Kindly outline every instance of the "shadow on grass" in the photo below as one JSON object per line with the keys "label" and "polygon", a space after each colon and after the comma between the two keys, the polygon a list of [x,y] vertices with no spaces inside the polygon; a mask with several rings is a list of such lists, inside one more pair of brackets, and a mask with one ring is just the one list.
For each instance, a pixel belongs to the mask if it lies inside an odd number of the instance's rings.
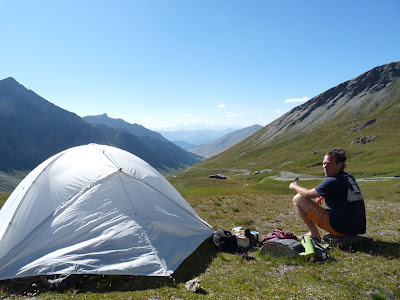
{"label": "shadow on grass", "polygon": [[361,243],[361,244],[344,247],[339,247],[345,251],[353,252],[357,251],[376,256],[380,256],[391,259],[400,258],[400,243],[391,242],[387,242],[376,240],[366,243]]}
{"label": "shadow on grass", "polygon": [[133,276],[99,276],[88,287],[80,289],[80,292],[95,292],[124,291],[128,291],[154,289],[166,286],[174,287],[180,283],[184,283],[189,280],[195,278],[204,272],[212,262],[213,258],[217,256],[217,251],[212,245],[210,238],[209,238],[200,245],[190,256],[185,259],[182,263],[170,277]]}
{"label": "shadow on grass", "polygon": [[[0,297],[2,293],[20,295],[25,295],[28,293],[40,293],[52,290],[61,293],[71,290],[75,292],[82,293],[90,292],[95,293],[134,291],[155,289],[167,286],[175,288],[177,284],[182,283],[197,277],[205,271],[211,263],[213,258],[217,256],[217,251],[212,245],[210,237],[200,245],[190,256],[186,258],[173,274],[169,277],[147,276],[136,276],[108,275],[88,276],[90,279],[82,275],[74,275],[76,276],[72,285],[65,288],[51,289],[42,284],[41,277],[35,277],[25,278],[19,281],[11,280],[0,281]],[[203,293],[200,289],[199,293]],[[31,285],[35,283],[34,287]]]}

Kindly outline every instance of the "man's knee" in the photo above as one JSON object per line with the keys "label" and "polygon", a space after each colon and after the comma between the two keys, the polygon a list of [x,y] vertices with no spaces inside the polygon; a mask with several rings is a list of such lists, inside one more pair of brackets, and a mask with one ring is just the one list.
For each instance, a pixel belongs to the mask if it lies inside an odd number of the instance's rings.
{"label": "man's knee", "polygon": [[296,194],[293,198],[293,203],[295,206],[299,206],[301,202],[304,202],[305,198],[299,194]]}
{"label": "man's knee", "polygon": [[313,200],[306,198],[299,194],[296,194],[293,198],[293,203],[296,208],[301,209],[305,212],[308,213],[308,212],[311,208],[315,202]]}

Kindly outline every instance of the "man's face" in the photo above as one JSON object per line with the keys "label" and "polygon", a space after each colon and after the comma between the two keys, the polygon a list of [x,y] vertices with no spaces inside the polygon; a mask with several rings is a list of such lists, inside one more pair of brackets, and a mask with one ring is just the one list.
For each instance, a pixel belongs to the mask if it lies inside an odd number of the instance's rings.
{"label": "man's face", "polygon": [[333,177],[337,175],[340,171],[341,170],[343,165],[341,162],[337,164],[336,161],[335,156],[333,155],[328,156],[326,155],[323,160],[323,167],[325,174],[326,177]]}

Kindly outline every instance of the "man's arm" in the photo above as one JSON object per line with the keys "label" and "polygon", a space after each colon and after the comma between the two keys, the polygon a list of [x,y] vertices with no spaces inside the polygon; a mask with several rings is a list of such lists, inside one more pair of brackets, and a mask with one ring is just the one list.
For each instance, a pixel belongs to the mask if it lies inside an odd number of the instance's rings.
{"label": "man's arm", "polygon": [[294,190],[299,194],[304,197],[310,199],[317,198],[321,197],[317,191],[316,192],[315,188],[311,189],[308,189],[301,186],[296,183],[298,182],[292,182],[289,186],[289,188]]}

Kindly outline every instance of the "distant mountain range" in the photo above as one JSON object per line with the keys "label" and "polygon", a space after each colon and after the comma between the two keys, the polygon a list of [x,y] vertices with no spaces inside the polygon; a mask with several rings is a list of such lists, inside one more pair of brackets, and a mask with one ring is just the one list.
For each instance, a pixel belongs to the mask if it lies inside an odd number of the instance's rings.
{"label": "distant mountain range", "polygon": [[259,125],[252,125],[254,126],[247,127],[227,134],[213,141],[196,147],[190,148],[187,150],[196,154],[206,158],[209,158],[218,154],[226,150],[240,142],[253,134],[259,130],[264,127]]}
{"label": "distant mountain range", "polygon": [[[164,138],[159,134],[136,124],[125,127],[112,128],[101,124],[91,125],[75,114],[56,106],[20,84],[14,78],[8,78],[0,81],[0,171],[7,172],[14,170],[20,170],[29,171],[46,159],[55,154],[71,147],[90,143],[109,144],[128,151],[143,159],[161,172],[167,173],[183,169],[202,160],[202,158],[179,147]],[[120,119],[112,122],[122,123]],[[133,130],[137,135],[132,135]],[[93,117],[88,119],[93,121]]]}
{"label": "distant mountain range", "polygon": [[229,133],[234,132],[238,130],[238,128],[229,128],[225,129],[217,130],[219,129],[190,130],[186,130],[168,131],[164,130],[158,131],[163,136],[169,140],[175,143],[185,149],[193,148],[194,147],[211,142]]}
{"label": "distant mountain range", "polygon": [[[348,167],[351,172],[361,176],[372,175],[400,175],[400,149],[399,145],[400,127],[400,61],[375,68],[324,92],[292,110],[261,129],[256,126],[252,129],[254,134],[247,132],[248,137],[219,154],[214,155],[219,143],[228,147],[227,143],[215,139],[207,150],[195,146],[199,155],[211,157],[205,161],[198,155],[189,152],[169,141],[164,132],[153,132],[137,124],[130,124],[120,119],[109,118],[106,114],[82,118],[55,105],[19,84],[14,78],[0,80],[0,181],[13,172],[21,176],[18,171],[29,171],[49,157],[67,148],[92,142],[111,145],[124,149],[142,158],[163,173],[175,172],[197,163],[197,167],[213,169],[283,170],[315,174],[322,172],[321,161],[323,154],[334,147],[342,147],[348,151]],[[10,188],[8,183],[3,186]]]}
{"label": "distant mountain range", "polygon": [[220,154],[200,163],[198,167],[231,169],[240,168],[254,170],[273,169],[309,173],[322,173],[321,162],[324,153],[334,148],[346,148],[348,155],[348,167],[352,173],[357,173],[361,176],[370,175],[400,175],[400,148],[399,144],[400,128],[400,62],[396,62],[377,67],[355,78],[330,89],[295,108],[258,131],[250,137]]}
{"label": "distant mountain range", "polygon": [[[163,133],[171,137],[174,136],[179,136],[182,138],[203,138],[209,139],[213,136],[219,136],[225,132],[229,132],[229,133],[213,141],[196,147],[196,146],[185,141],[171,141],[176,145],[189,151],[190,152],[202,157],[207,158],[220,153],[225,150],[241,141],[262,128],[260,125],[254,125],[249,127],[230,132],[234,129],[216,130],[197,130],[191,131],[187,130],[176,133],[163,131]],[[138,138],[149,147],[159,144],[170,143],[170,141],[157,132],[148,129],[138,124],[132,124],[120,119],[109,118],[107,114],[92,116],[86,116],[81,118],[86,122],[96,127],[103,125],[108,127],[127,132]]]}

